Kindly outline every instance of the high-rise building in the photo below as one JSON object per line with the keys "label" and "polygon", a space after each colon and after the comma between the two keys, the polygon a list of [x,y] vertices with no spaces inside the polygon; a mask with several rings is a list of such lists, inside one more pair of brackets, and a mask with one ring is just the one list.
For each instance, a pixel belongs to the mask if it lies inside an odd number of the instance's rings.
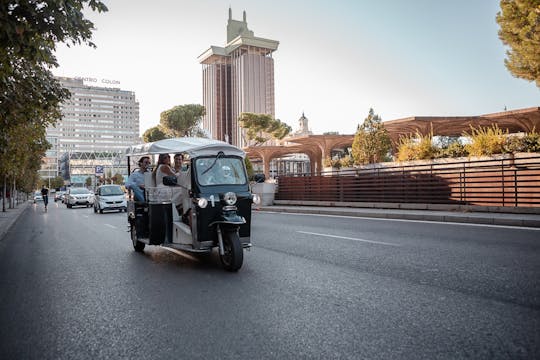
{"label": "high-rise building", "polygon": [[278,48],[278,41],[255,37],[253,31],[248,29],[245,10],[243,14],[243,21],[232,20],[232,11],[229,7],[229,17],[227,27],[227,43],[224,47],[212,46],[197,58],[202,65],[203,79],[203,104],[206,109],[206,114],[203,118],[203,129],[209,133],[212,138],[228,142],[234,145],[242,147],[249,145],[238,123],[238,118],[242,112],[248,112],[275,115],[274,82],[274,61],[271,54]]}
{"label": "high-rise building", "polygon": [[[129,146],[139,142],[139,106],[134,92],[103,86],[91,86],[84,83],[98,83],[96,78],[77,78],[57,77],[61,84],[71,92],[71,98],[61,105],[63,118],[54,125],[47,129],[47,138],[52,147],[47,153],[41,171],[41,176],[45,178],[55,177],[58,173],[71,183],[82,183],[81,179],[95,175],[94,167],[98,165],[104,166],[112,171],[127,172],[119,163],[118,156]],[[82,160],[77,167],[65,163],[71,159]],[[112,81],[102,80],[104,84]]]}

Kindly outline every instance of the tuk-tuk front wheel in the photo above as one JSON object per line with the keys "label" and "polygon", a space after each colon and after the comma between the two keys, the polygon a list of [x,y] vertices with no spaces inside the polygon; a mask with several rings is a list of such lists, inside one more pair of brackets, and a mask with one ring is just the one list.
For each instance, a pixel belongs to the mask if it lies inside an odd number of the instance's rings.
{"label": "tuk-tuk front wheel", "polygon": [[239,237],[238,231],[225,231],[223,234],[223,240],[224,254],[220,255],[220,259],[224,268],[229,271],[238,271],[241,267],[243,263],[243,249]]}
{"label": "tuk-tuk front wheel", "polygon": [[136,227],[135,225],[131,225],[131,238],[133,245],[135,251],[139,252],[143,252],[143,251],[145,247],[145,243],[138,241],[137,236]]}

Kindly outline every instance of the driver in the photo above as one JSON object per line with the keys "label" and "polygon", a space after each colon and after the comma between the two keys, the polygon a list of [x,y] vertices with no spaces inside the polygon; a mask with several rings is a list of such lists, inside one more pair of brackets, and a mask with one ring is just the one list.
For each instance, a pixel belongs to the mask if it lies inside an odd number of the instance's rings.
{"label": "driver", "polygon": [[230,167],[226,165],[221,168],[222,179],[221,179],[224,184],[233,184],[237,181],[236,180],[232,175],[232,171]]}

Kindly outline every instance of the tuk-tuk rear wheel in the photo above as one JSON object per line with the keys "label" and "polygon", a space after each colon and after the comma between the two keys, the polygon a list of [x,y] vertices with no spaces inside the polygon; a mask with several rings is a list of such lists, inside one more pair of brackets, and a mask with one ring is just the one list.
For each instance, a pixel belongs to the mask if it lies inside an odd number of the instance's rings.
{"label": "tuk-tuk rear wheel", "polygon": [[239,237],[238,231],[227,231],[223,233],[223,239],[224,255],[220,255],[220,259],[224,268],[229,271],[238,271],[241,267],[243,263],[243,249]]}
{"label": "tuk-tuk rear wheel", "polygon": [[135,225],[131,225],[131,237],[133,245],[135,251],[139,252],[143,252],[143,251],[145,247],[145,243],[143,243],[137,240],[136,226]]}

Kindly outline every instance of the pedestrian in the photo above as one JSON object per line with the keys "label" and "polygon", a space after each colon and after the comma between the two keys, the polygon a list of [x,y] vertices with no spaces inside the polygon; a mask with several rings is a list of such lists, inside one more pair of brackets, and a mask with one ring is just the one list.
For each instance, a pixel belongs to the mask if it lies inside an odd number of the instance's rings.
{"label": "pedestrian", "polygon": [[132,190],[134,195],[135,200],[143,202],[145,200],[144,191],[145,188],[144,173],[148,171],[148,168],[151,163],[150,157],[144,156],[139,159],[138,164],[139,168],[136,169],[131,173],[126,182],[126,188]]}
{"label": "pedestrian", "polygon": [[43,185],[41,190],[41,194],[44,202],[45,210],[47,209],[48,201],[48,197],[49,189],[44,186],[46,185]]}

